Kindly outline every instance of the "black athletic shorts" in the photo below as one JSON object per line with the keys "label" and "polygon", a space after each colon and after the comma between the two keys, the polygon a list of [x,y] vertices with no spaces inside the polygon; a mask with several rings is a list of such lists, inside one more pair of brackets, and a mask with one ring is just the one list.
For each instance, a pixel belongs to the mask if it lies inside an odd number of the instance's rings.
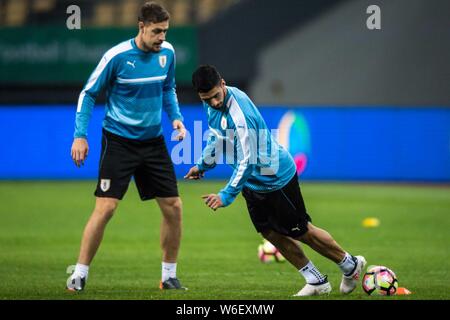
{"label": "black athletic shorts", "polygon": [[281,189],[276,191],[265,193],[255,192],[245,187],[242,193],[246,201],[249,213],[252,221],[257,231],[261,233],[268,230],[272,230],[284,235],[296,238],[307,232],[307,224],[311,219],[306,210],[299,186],[297,174],[295,174],[288,184]]}
{"label": "black athletic shorts", "polygon": [[122,199],[127,190],[131,178],[133,175],[141,200],[147,200],[157,197],[178,197],[178,192],[177,183],[173,165],[166,146],[163,136],[158,137],[146,140],[138,140],[130,139],[113,134],[103,129],[102,142],[102,148],[99,169],[99,176],[95,196],[100,197],[110,197],[118,199]]}

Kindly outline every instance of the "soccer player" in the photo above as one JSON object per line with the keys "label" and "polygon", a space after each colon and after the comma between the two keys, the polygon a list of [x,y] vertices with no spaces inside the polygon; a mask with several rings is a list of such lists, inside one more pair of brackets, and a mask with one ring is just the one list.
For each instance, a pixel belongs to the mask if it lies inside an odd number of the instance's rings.
{"label": "soccer player", "polygon": [[182,230],[182,203],[178,193],[177,183],[172,162],[162,136],[161,119],[162,108],[168,114],[173,126],[178,132],[178,139],[183,139],[186,133],[175,90],[175,54],[173,46],[165,40],[169,25],[169,14],[161,5],[148,1],[140,9],[138,20],[139,31],[136,37],[118,44],[106,52],[88,80],[79,97],[76,115],[74,139],[71,151],[72,158],[77,166],[83,165],[88,155],[87,129],[96,97],[104,87],[107,91],[106,113],[103,124],[102,146],[97,187],[95,192],[96,200],[93,212],[84,230],[78,261],[74,271],[67,281],[67,289],[74,291],[83,290],[87,279],[89,267],[100,245],[105,228],[127,190],[131,178],[133,175],[141,200],[156,199],[163,216],[161,227],[162,268],[161,289],[184,289],[176,275],[177,260]]}
{"label": "soccer player", "polygon": [[223,144],[228,145],[225,149],[227,158],[234,171],[227,185],[217,194],[211,194],[203,196],[206,205],[214,210],[230,205],[241,191],[246,201],[249,213],[256,230],[280,250],[284,256],[299,272],[305,278],[306,284],[295,296],[306,296],[327,294],[331,292],[331,286],[327,279],[306,256],[296,240],[305,243],[320,254],[336,263],[343,274],[340,289],[341,293],[348,294],[356,288],[358,280],[366,262],[364,256],[352,256],[341,248],[328,232],[313,225],[305,207],[299,187],[295,164],[289,153],[273,139],[261,115],[253,103],[245,93],[234,87],[227,86],[215,67],[208,65],[202,65],[194,72],[192,78],[193,85],[202,101],[208,117],[208,122],[211,132],[201,158],[184,177],[188,179],[201,179],[205,172],[215,166],[219,152],[224,149]]}

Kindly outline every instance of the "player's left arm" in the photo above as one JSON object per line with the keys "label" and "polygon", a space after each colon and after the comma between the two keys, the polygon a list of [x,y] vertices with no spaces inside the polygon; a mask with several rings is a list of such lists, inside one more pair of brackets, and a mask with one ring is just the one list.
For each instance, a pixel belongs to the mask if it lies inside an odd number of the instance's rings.
{"label": "player's left arm", "polygon": [[217,148],[219,138],[215,136],[214,131],[213,133],[212,129],[208,137],[206,146],[204,149],[200,158],[194,166],[189,169],[188,173],[183,177],[186,179],[193,180],[197,180],[203,178],[206,171],[213,169],[216,165],[217,156],[221,153]]}
{"label": "player's left arm", "polygon": [[250,176],[253,169],[253,166],[250,161],[251,156],[250,141],[251,140],[250,133],[247,126],[237,125],[236,128],[236,132],[235,143],[237,147],[237,151],[239,162],[238,166],[235,169],[227,185],[217,194],[211,194],[203,195],[202,198],[207,206],[214,210],[214,211],[221,207],[225,207],[231,204],[242,190],[243,186]]}
{"label": "player's left arm", "polygon": [[167,76],[164,82],[163,89],[163,108],[168,115],[172,123],[173,129],[178,131],[177,140],[183,140],[186,134],[186,130],[183,123],[183,117],[180,111],[176,92],[175,73],[175,54],[174,54],[168,70]]}
{"label": "player's left arm", "polygon": [[236,129],[235,130],[235,141],[238,163],[228,183],[217,195],[220,200],[220,206],[225,207],[231,204],[242,190],[245,183],[251,175],[254,166],[251,161],[252,156],[252,152],[256,152],[256,150],[252,150],[252,142],[255,137],[251,137],[255,130],[251,130],[252,127],[251,122],[246,119],[241,111],[240,113],[233,117]]}

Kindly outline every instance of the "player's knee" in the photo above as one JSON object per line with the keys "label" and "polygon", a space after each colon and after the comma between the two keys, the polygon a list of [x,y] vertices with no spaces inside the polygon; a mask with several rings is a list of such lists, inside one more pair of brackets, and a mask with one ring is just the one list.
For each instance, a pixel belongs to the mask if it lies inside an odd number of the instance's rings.
{"label": "player's knee", "polygon": [[312,243],[311,242],[312,238],[311,237],[311,233],[309,230],[302,235],[297,238],[297,240],[298,240],[306,244]]}
{"label": "player's knee", "polygon": [[306,244],[312,243],[317,236],[316,230],[312,224],[308,224],[308,227],[306,232],[301,236],[297,239]]}
{"label": "player's knee", "polygon": [[175,198],[171,205],[174,211],[176,211],[181,217],[182,207],[182,203],[181,198],[177,197],[178,198]]}
{"label": "player's knee", "polygon": [[170,198],[164,199],[163,203],[161,203],[161,207],[164,217],[168,222],[173,223],[181,223],[182,217],[182,203],[181,198],[177,197],[175,198]]}
{"label": "player's knee", "polygon": [[162,203],[165,208],[170,209],[168,210],[175,213],[181,215],[182,207],[182,203],[181,198],[177,197],[172,197],[174,198],[165,198]]}
{"label": "player's knee", "polygon": [[97,215],[106,220],[110,220],[113,215],[115,210],[116,210],[118,203],[118,201],[114,199],[103,199],[99,201],[97,201],[95,211]]}

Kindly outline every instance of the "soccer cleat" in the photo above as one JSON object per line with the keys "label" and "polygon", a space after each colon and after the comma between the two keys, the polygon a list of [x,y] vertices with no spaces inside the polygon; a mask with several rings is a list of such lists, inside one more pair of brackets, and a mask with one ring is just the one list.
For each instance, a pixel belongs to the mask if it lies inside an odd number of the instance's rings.
{"label": "soccer cleat", "polygon": [[356,256],[356,264],[357,262],[355,269],[351,275],[347,276],[343,275],[342,280],[340,286],[340,292],[344,294],[348,294],[352,292],[356,287],[366,264],[366,259],[362,256]]}
{"label": "soccer cleat", "polygon": [[321,283],[317,284],[307,284],[296,294],[293,296],[308,296],[325,295],[329,294],[331,292],[332,288],[329,282],[328,282],[326,278],[325,281]]}
{"label": "soccer cleat", "polygon": [[187,290],[187,288],[182,286],[180,282],[177,278],[169,278],[169,279],[163,282],[164,281],[160,281],[160,283],[159,288],[163,290],[172,289]]}
{"label": "soccer cleat", "polygon": [[86,279],[85,277],[75,276],[73,274],[68,278],[67,282],[66,289],[70,291],[76,292],[79,291],[83,291],[86,283]]}

